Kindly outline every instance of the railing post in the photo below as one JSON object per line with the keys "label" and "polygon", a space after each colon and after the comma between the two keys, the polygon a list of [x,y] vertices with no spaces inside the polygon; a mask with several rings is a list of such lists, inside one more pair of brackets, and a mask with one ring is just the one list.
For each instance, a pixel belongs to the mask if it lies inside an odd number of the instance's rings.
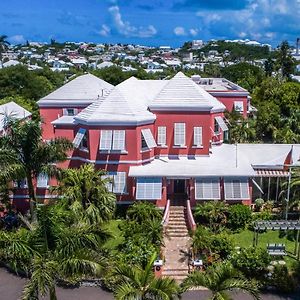
{"label": "railing post", "polygon": [[192,231],[195,231],[196,229],[196,224],[194,220],[191,208],[190,201],[188,198],[187,203],[187,217],[189,226]]}

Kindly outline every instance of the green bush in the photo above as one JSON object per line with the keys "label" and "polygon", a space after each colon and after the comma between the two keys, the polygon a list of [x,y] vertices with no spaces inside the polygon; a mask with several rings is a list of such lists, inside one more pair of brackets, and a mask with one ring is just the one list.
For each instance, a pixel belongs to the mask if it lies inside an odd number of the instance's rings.
{"label": "green bush", "polygon": [[264,204],[264,200],[261,198],[257,198],[255,201],[255,207],[258,212],[261,208],[262,208]]}
{"label": "green bush", "polygon": [[249,247],[247,248],[243,248],[237,253],[232,256],[231,261],[234,267],[242,272],[246,277],[251,278],[262,278],[268,273],[267,268],[271,261],[271,257],[270,256],[265,249],[257,247]]}
{"label": "green bush", "polygon": [[278,292],[287,293],[289,293],[295,291],[296,287],[296,282],[292,275],[290,274],[286,265],[276,265],[273,272],[272,276],[270,280],[270,285],[274,286]]}
{"label": "green bush", "polygon": [[252,218],[252,213],[250,207],[247,206],[242,204],[237,204],[229,207],[228,214],[228,225],[230,229],[234,230],[245,229],[246,225],[247,225],[251,222]]}

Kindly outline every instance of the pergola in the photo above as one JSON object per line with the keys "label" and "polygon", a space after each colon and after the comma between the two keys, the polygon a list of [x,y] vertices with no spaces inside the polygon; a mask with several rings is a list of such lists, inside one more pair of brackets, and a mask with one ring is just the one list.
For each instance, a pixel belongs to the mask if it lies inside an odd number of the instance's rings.
{"label": "pergola", "polygon": [[254,229],[253,246],[257,246],[258,242],[258,238],[260,231],[267,230],[292,230],[297,231],[295,243],[294,254],[294,255],[299,261],[300,255],[299,239],[300,231],[300,220],[275,220],[271,221],[258,221],[254,222]]}

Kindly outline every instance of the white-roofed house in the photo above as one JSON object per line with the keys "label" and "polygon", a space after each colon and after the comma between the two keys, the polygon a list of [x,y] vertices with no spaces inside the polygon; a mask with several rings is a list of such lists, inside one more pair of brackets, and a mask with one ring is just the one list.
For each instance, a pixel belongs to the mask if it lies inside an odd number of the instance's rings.
{"label": "white-roofed house", "polygon": [[96,168],[105,169],[114,181],[108,188],[117,195],[118,203],[130,203],[137,200],[148,200],[160,207],[165,207],[168,199],[174,200],[180,198],[183,202],[190,199],[192,205],[207,200],[225,200],[231,203],[241,202],[249,205],[252,200],[252,192],[257,186],[257,177],[286,177],[289,173],[285,166],[298,163],[300,152],[300,145],[275,145],[253,144],[231,145],[223,143],[229,126],[224,118],[225,104],[214,96],[214,92],[228,92],[228,85],[232,94],[235,90],[248,96],[248,91],[234,86],[231,82],[215,81],[209,91],[204,83],[200,84],[180,72],[169,80],[142,80],[132,77],[114,87],[93,75],[88,74],[78,77],[52,93],[38,101],[42,118],[45,120],[43,138],[48,139],[58,136],[66,137],[74,143],[74,150],[70,155],[68,163],[64,166],[77,167],[84,163],[93,163]]}
{"label": "white-roofed house", "polygon": [[5,131],[6,124],[9,118],[10,119],[16,119],[20,120],[29,118],[31,117],[31,113],[30,112],[19,105],[12,101],[5,104],[0,105],[0,135],[2,135]]}

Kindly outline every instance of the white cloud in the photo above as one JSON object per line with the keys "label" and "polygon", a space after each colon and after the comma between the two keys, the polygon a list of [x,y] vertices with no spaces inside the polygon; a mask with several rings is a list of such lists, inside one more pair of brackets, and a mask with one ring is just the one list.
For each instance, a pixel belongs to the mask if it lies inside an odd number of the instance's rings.
{"label": "white cloud", "polygon": [[175,35],[180,36],[185,36],[186,34],[185,29],[183,27],[179,26],[178,26],[173,29],[175,30],[173,30]]}
{"label": "white cloud", "polygon": [[103,23],[102,28],[99,33],[100,35],[106,37],[110,34],[111,30],[110,27],[108,27],[105,23],[104,25]]}
{"label": "white cloud", "polygon": [[192,36],[197,36],[199,31],[199,30],[195,28],[191,28],[189,31]]}
{"label": "white cloud", "polygon": [[16,44],[23,44],[27,41],[26,40],[23,35],[13,35],[15,36],[11,36],[7,39],[11,42],[9,43]]}
{"label": "white cloud", "polygon": [[157,34],[157,32],[156,28],[152,25],[145,27],[142,26],[138,27],[131,25],[130,22],[124,21],[123,20],[120,10],[119,6],[115,5],[110,7],[109,8],[108,10],[111,15],[112,16],[114,25],[119,33],[127,37],[135,37],[146,38],[151,37]]}

